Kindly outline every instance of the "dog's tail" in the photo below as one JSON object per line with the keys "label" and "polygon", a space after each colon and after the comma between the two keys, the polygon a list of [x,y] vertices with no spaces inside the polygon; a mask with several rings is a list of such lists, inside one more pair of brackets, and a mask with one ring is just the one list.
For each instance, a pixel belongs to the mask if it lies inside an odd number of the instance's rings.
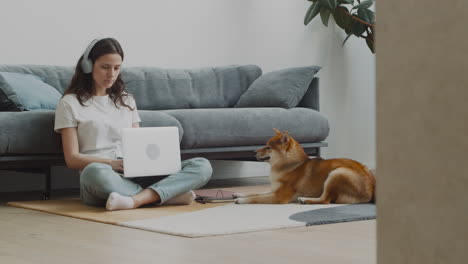
{"label": "dog's tail", "polygon": [[373,194],[371,199],[370,202],[376,204],[376,179],[375,175],[371,172],[370,172],[372,176],[373,180],[373,185],[372,189],[373,188],[372,192]]}
{"label": "dog's tail", "polygon": [[375,204],[376,204],[376,199],[375,186],[374,189],[373,195],[370,201],[368,202]]}
{"label": "dog's tail", "polygon": [[364,166],[364,168],[366,172],[370,177],[372,189],[372,197],[370,201],[368,202],[376,204],[376,178],[373,172],[366,167],[368,166]]}

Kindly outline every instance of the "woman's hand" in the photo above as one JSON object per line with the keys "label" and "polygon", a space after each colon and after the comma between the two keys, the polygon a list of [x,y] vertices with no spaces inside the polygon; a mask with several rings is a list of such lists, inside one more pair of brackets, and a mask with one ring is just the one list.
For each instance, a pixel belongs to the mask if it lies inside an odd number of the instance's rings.
{"label": "woman's hand", "polygon": [[123,159],[117,159],[115,160],[111,160],[109,164],[110,166],[111,164],[112,169],[119,172],[123,172],[124,171],[123,164]]}

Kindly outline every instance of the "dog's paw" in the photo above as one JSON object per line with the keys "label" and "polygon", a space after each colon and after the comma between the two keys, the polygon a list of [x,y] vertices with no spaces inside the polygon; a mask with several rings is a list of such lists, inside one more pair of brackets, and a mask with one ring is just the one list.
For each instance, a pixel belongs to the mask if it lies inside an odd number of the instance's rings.
{"label": "dog's paw", "polygon": [[300,197],[298,198],[297,199],[298,203],[300,204],[304,204],[307,202],[304,202],[308,199],[305,197]]}
{"label": "dog's paw", "polygon": [[233,193],[232,196],[235,200],[237,198],[241,198],[245,197],[245,195],[240,193]]}

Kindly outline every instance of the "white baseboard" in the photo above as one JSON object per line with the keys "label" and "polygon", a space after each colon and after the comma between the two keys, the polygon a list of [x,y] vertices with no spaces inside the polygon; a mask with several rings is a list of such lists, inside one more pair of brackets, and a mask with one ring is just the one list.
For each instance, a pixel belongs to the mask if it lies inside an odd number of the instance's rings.
{"label": "white baseboard", "polygon": [[268,176],[270,171],[270,165],[265,162],[243,161],[212,160],[211,163],[213,168],[213,172],[212,179],[242,178],[251,177]]}

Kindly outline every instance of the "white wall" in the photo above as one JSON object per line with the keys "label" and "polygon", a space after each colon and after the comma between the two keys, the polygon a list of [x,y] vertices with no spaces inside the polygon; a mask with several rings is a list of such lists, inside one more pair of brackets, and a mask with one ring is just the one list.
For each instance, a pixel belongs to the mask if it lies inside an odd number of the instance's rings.
{"label": "white wall", "polygon": [[324,27],[318,17],[306,27],[302,22],[310,2],[303,0],[196,0],[121,1],[95,0],[70,1],[52,0],[33,1],[19,0],[2,0],[0,59],[0,64],[31,64],[74,65],[86,46],[94,37],[111,36],[121,41],[126,57],[124,62],[126,66],[152,66],[180,68],[234,64],[257,64],[266,72],[287,67],[293,67],[315,64],[323,67],[318,75],[321,79],[321,110],[330,120],[331,132],[327,141],[330,147],[323,149],[323,157],[346,157],[356,159],[375,169],[375,60],[362,39],[351,38],[343,48],[341,44],[346,35],[331,22],[328,28]]}

